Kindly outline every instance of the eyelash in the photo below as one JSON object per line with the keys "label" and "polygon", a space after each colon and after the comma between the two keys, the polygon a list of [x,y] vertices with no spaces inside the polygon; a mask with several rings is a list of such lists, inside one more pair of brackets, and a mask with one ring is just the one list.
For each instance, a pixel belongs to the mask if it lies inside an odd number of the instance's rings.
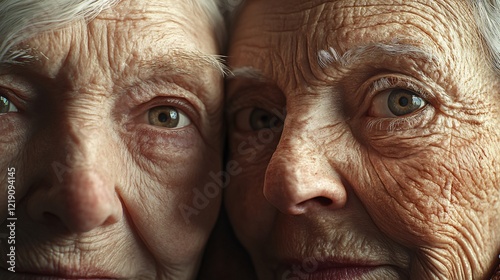
{"label": "eyelash", "polygon": [[370,96],[369,106],[371,106],[373,98],[384,91],[399,88],[405,89],[414,92],[428,103],[421,109],[419,113],[409,115],[395,118],[375,118],[369,119],[366,123],[366,129],[371,130],[376,129],[391,132],[398,130],[400,130],[405,127],[414,127],[421,119],[422,113],[427,110],[427,107],[432,105],[430,101],[432,97],[425,88],[419,85],[401,77],[383,77],[376,80],[375,82],[371,83],[368,96]]}

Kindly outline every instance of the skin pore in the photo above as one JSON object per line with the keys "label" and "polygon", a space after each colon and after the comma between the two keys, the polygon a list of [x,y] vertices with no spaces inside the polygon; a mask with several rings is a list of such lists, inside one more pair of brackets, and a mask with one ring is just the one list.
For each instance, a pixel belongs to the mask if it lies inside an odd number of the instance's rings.
{"label": "skin pore", "polygon": [[499,220],[500,198],[499,130],[498,77],[492,70],[466,1],[401,1],[379,0],[357,1],[273,1],[255,0],[247,3],[235,25],[229,53],[229,65],[235,75],[228,83],[227,98],[230,154],[229,159],[238,162],[244,172],[232,178],[227,192],[226,207],[237,236],[250,254],[259,279],[396,279],[483,279],[490,275],[500,252]]}
{"label": "skin pore", "polygon": [[[222,109],[223,104],[221,67],[216,56],[218,48],[208,17],[191,1],[124,1],[111,9],[104,11],[89,22],[78,20],[63,29],[42,34],[21,44],[18,48],[27,49],[35,58],[18,65],[2,65],[0,72],[0,95],[10,107],[0,114],[0,127],[3,132],[0,141],[0,167],[5,170],[10,167],[16,167],[16,272],[20,275],[72,278],[167,279],[195,279],[205,243],[215,222],[220,204],[220,196],[213,197],[203,210],[187,217],[178,207],[182,204],[192,206],[194,192],[213,180],[208,174],[220,171],[221,161]],[[6,256],[10,247],[1,242],[2,277],[7,277]],[[7,215],[6,195],[0,196],[0,212],[4,229]],[[1,186],[7,186],[7,174],[0,174]]]}

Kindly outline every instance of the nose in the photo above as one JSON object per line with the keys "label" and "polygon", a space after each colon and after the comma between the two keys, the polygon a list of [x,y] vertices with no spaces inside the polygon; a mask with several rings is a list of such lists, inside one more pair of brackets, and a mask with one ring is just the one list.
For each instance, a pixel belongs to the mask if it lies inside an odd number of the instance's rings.
{"label": "nose", "polygon": [[288,135],[284,131],[279,144],[271,159],[266,172],[264,187],[264,195],[269,202],[280,211],[285,214],[294,215],[299,215],[323,209],[339,209],[344,207],[347,201],[347,193],[342,178],[335,170],[327,156],[324,153],[322,147],[307,139]]}
{"label": "nose", "polygon": [[37,222],[54,225],[54,223],[61,224],[72,233],[81,233],[90,231],[98,227],[113,224],[121,219],[123,210],[115,189],[115,185],[109,159],[110,151],[109,141],[99,133],[95,131],[78,132],[70,127],[64,135],[55,141],[50,150],[57,155],[44,164],[48,168],[40,181],[33,186],[33,193],[28,197],[27,212]]}

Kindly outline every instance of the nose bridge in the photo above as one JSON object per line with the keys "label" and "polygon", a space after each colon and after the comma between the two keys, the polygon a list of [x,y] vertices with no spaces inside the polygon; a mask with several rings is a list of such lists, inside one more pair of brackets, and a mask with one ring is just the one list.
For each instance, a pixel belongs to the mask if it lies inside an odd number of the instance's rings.
{"label": "nose bridge", "polygon": [[62,117],[52,134],[51,156],[52,160],[50,173],[45,175],[40,187],[36,189],[29,203],[29,211],[34,219],[45,223],[48,217],[54,217],[72,232],[86,232],[106,223],[113,223],[119,220],[122,214],[121,203],[118,198],[115,189],[116,185],[112,160],[107,156],[113,153],[111,150],[113,145],[102,122],[73,112]]}
{"label": "nose bridge", "polygon": [[328,169],[323,164],[328,164],[323,157],[322,147],[317,144],[310,133],[301,129],[293,129],[283,131],[282,137],[275,151],[268,167],[268,172],[275,174],[280,174],[284,180],[293,185],[308,185],[303,181],[311,179],[311,175],[319,175],[322,169]]}
{"label": "nose bridge", "polygon": [[[335,160],[328,158],[323,142],[317,131],[291,125],[285,125],[282,136],[276,150],[273,155],[266,171],[264,190],[264,194],[268,201],[285,214],[299,215],[319,207],[336,208],[343,207],[346,201],[346,191],[341,178],[334,165]],[[330,150],[336,141],[340,147],[340,138],[328,141]]]}
{"label": "nose bridge", "polygon": [[104,154],[104,147],[109,147],[105,144],[110,140],[108,134],[102,123],[95,120],[90,120],[82,118],[77,118],[73,116],[68,116],[68,119],[61,125],[60,132],[56,132],[59,136],[56,141],[60,146],[58,157],[73,168],[77,168],[81,167],[92,168],[92,165],[100,165],[105,164],[99,156]]}

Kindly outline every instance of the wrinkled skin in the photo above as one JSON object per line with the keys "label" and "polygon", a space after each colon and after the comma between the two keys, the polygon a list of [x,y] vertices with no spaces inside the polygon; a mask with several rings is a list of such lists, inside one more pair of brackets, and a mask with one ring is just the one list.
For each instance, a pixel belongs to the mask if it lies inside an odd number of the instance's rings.
{"label": "wrinkled skin", "polygon": [[[386,0],[344,1],[250,0],[238,18],[229,50],[229,65],[235,75],[228,83],[228,108],[230,160],[239,164],[243,172],[232,176],[225,204],[236,234],[250,254],[259,279],[485,279],[491,273],[500,253],[500,187],[500,143],[499,79],[488,62],[470,9],[464,1],[392,1]],[[334,265],[343,267],[350,265],[360,269],[333,269]]]}
{"label": "wrinkled skin", "polygon": [[[204,247],[216,219],[220,204],[220,195],[214,196],[197,214],[181,212],[179,206],[193,207],[194,189],[203,192],[204,185],[214,180],[209,176],[211,171],[217,172],[221,165],[222,93],[222,75],[214,66],[198,56],[218,54],[218,47],[207,15],[189,1],[121,1],[117,6],[104,11],[89,23],[80,20],[60,30],[39,35],[21,44],[18,48],[31,48],[36,59],[17,66],[3,66],[0,75],[0,94],[11,101],[17,109],[0,115],[1,187],[7,188],[7,168],[16,167],[16,275],[37,274],[67,278],[175,279],[195,279]],[[6,232],[7,202],[6,191],[2,191],[0,202],[2,232]],[[1,246],[1,279],[8,278],[6,258],[9,248],[3,240]],[[176,112],[180,123],[163,126],[162,117]]]}

